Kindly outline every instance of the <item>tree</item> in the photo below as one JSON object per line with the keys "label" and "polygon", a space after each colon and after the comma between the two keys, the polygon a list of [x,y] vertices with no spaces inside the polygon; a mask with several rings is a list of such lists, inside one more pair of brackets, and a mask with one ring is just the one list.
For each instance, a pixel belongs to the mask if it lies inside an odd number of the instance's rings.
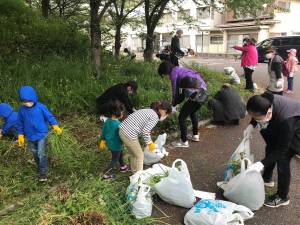
{"label": "tree", "polygon": [[42,14],[44,17],[48,17],[50,8],[50,0],[42,0]]}
{"label": "tree", "polygon": [[153,47],[154,39],[154,31],[159,21],[162,17],[165,9],[170,0],[144,0],[145,18],[147,30],[146,35],[146,48],[144,52],[144,57],[145,61],[152,61],[153,57],[154,45]]}
{"label": "tree", "polygon": [[145,1],[141,0],[134,0],[136,1],[128,0],[113,0],[113,6],[111,10],[109,10],[115,29],[115,56],[118,61],[120,55],[121,41],[122,36],[121,33],[121,29],[124,24],[128,22],[128,16]]}
{"label": "tree", "polygon": [[93,74],[96,78],[100,76],[101,56],[101,35],[100,22],[105,13],[110,5],[112,4],[113,0],[105,0],[107,1],[99,0],[90,0],[90,28],[91,48],[91,52],[92,70]]}

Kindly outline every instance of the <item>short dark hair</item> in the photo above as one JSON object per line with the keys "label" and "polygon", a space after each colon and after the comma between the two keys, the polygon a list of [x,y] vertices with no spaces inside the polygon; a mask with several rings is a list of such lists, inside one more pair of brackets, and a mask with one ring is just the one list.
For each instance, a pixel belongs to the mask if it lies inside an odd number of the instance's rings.
{"label": "short dark hair", "polygon": [[134,80],[129,80],[131,81],[127,81],[126,85],[127,87],[130,86],[132,88],[133,92],[136,92],[138,88],[138,85],[136,81]]}
{"label": "short dark hair", "polygon": [[117,118],[121,117],[122,114],[125,110],[125,108],[123,104],[118,100],[112,100],[107,103],[106,103],[105,107],[105,111],[107,111],[103,114],[108,117],[116,116]]}
{"label": "short dark hair", "polygon": [[158,74],[162,77],[164,75],[169,75],[174,67],[175,67],[171,62],[167,61],[164,61],[159,65],[158,70]]}
{"label": "short dark hair", "polygon": [[124,48],[124,52],[127,53],[128,52],[128,48]]}
{"label": "short dark hair", "polygon": [[257,113],[261,115],[266,115],[270,107],[272,106],[274,97],[272,93],[268,92],[266,92],[261,95],[256,95],[251,97],[248,101],[246,107],[247,111],[250,112]]}
{"label": "short dark hair", "polygon": [[159,110],[166,110],[166,113],[169,114],[172,112],[172,108],[171,104],[168,101],[162,100],[158,101],[156,101],[151,103],[150,108],[157,112],[158,114],[159,112]]}

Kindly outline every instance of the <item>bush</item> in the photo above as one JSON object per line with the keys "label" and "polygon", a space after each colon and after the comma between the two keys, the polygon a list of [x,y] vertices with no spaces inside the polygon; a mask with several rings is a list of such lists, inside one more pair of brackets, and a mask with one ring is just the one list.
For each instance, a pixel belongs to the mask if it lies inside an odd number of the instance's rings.
{"label": "bush", "polygon": [[54,54],[68,56],[72,56],[70,55],[86,58],[88,54],[89,46],[89,41],[88,36],[78,31],[78,28],[73,24],[69,24],[57,18],[46,19],[42,17],[25,5],[24,1],[18,0],[0,0],[0,47],[1,57],[6,60],[15,60],[16,56],[42,57],[49,54]]}

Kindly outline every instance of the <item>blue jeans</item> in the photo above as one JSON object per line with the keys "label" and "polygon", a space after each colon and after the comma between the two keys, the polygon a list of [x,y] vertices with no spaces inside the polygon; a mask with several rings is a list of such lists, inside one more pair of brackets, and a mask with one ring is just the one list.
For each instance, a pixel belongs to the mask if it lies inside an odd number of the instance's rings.
{"label": "blue jeans", "polygon": [[47,152],[47,139],[45,136],[44,138],[38,141],[29,141],[29,145],[28,143],[29,148],[33,154],[34,159],[38,167],[39,176],[40,175],[46,175],[47,171],[48,163]]}
{"label": "blue jeans", "polygon": [[286,78],[288,79],[288,90],[293,91],[293,81],[294,77],[290,77]]}

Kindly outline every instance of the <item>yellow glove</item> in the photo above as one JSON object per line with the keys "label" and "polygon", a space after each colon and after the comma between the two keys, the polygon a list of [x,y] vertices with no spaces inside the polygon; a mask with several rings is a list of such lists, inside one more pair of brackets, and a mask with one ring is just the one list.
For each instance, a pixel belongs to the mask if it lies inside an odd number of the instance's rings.
{"label": "yellow glove", "polygon": [[107,148],[106,141],[105,140],[101,140],[100,142],[99,140],[99,145],[98,146],[101,151],[105,150]]}
{"label": "yellow glove", "polygon": [[24,147],[25,142],[25,138],[24,135],[18,135],[18,143],[19,147]]}
{"label": "yellow glove", "polygon": [[156,143],[155,145],[152,141],[149,145],[148,143],[148,147],[150,152],[154,152],[154,151],[156,148]]}
{"label": "yellow glove", "polygon": [[57,125],[53,125],[52,127],[54,131],[57,135],[60,135],[62,133],[62,129]]}

